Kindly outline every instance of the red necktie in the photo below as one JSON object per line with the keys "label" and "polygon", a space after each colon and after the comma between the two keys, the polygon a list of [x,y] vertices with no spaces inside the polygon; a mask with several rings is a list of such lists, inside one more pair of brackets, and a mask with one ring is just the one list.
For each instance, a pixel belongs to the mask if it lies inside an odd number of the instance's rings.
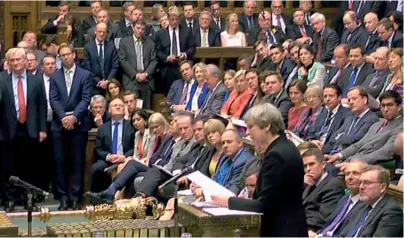
{"label": "red necktie", "polygon": [[304,26],[300,26],[299,28],[300,28],[301,33],[303,37],[307,37],[307,36]]}
{"label": "red necktie", "polygon": [[23,87],[22,76],[18,76],[18,83],[17,87],[18,95],[19,113],[19,121],[22,125],[23,124],[26,122],[27,117],[27,113],[25,99],[24,91]]}

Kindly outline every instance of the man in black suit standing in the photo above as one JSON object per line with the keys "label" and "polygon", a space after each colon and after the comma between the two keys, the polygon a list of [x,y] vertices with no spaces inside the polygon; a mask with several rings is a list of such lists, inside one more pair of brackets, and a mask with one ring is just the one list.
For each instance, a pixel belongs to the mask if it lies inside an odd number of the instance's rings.
{"label": "man in black suit standing", "polygon": [[86,31],[97,24],[97,13],[101,8],[101,1],[92,1],[90,6],[92,15],[89,16],[83,19],[82,24],[82,32],[88,32]]}
{"label": "man in black suit standing", "polygon": [[194,27],[193,34],[194,40],[195,38],[196,47],[217,47],[221,45],[221,41],[220,36],[218,29],[211,26],[211,19],[212,21],[211,13],[208,11],[202,11],[199,16],[199,27]]}
{"label": "man in black suit standing", "polygon": [[312,37],[314,33],[312,28],[310,25],[306,25],[305,22],[304,15],[304,11],[300,9],[296,9],[293,14],[293,24],[288,24],[286,27],[286,35],[293,40],[295,40],[300,43],[308,43]]}
{"label": "man in black suit standing", "polygon": [[131,120],[124,120],[124,102],[120,99],[115,99],[109,103],[109,112],[112,119],[99,127],[96,139],[95,152],[96,162],[91,166],[90,179],[90,191],[98,192],[104,190],[111,182],[111,177],[103,170],[114,164],[123,163],[126,158],[133,155],[134,145],[134,130],[131,124]]}
{"label": "man in black suit standing", "polygon": [[88,132],[90,128],[90,124],[87,119],[88,117],[88,107],[90,102],[92,86],[91,85],[91,72],[81,68],[74,63],[75,54],[71,45],[65,44],[61,44],[58,51],[62,61],[62,68],[54,73],[50,80],[50,102],[53,112],[53,117],[51,129],[55,152],[54,156],[56,167],[56,185],[60,202],[59,210],[67,210],[68,208],[79,209],[82,196],[82,184],[84,176],[83,170],[85,158],[85,154],[88,137]]}
{"label": "man in black suit standing", "polygon": [[119,50],[119,59],[121,64],[123,76],[123,83],[124,89],[137,93],[139,98],[143,100],[143,108],[150,109],[151,107],[151,94],[155,87],[154,80],[152,75],[156,68],[157,64],[155,45],[153,41],[144,35],[146,24],[144,20],[139,20],[134,23],[133,30],[134,34],[130,37],[126,37],[121,40]]}
{"label": "man in black suit standing", "polygon": [[370,55],[372,53],[381,45],[381,40],[378,33],[377,28],[379,22],[376,14],[372,12],[369,13],[365,15],[363,23],[366,29],[367,33],[367,39],[365,44],[366,54]]}
{"label": "man in black suit standing", "polygon": [[215,1],[212,1],[211,5],[210,3],[210,7],[212,14],[212,19],[213,27],[218,28],[216,29],[220,32],[219,33],[224,31],[226,28],[226,21],[224,17],[221,17],[221,10],[220,3]]}
{"label": "man in black suit standing", "polygon": [[180,24],[183,28],[187,27],[191,28],[190,29],[192,33],[195,29],[199,28],[199,23],[197,17],[195,17],[195,13],[194,6],[192,2],[185,2],[183,6],[183,18],[181,18],[180,23]]}
{"label": "man in black suit standing", "polygon": [[283,33],[286,33],[286,26],[290,24],[291,23],[291,19],[290,16],[288,16],[284,15],[282,11],[284,10],[283,2],[278,0],[275,0],[271,2],[272,20],[272,21],[278,28],[279,29],[283,31]]}
{"label": "man in black suit standing", "polygon": [[359,43],[363,45],[365,45],[367,40],[367,36],[366,32],[357,16],[357,14],[353,11],[348,11],[344,14],[343,19],[345,29],[342,35],[340,43],[343,44],[347,44],[351,45],[352,44]]}
{"label": "man in black suit standing", "polygon": [[381,41],[381,46],[386,46],[390,48],[402,48],[403,46],[403,38],[402,33],[399,32],[394,30],[394,26],[393,22],[389,19],[387,18],[383,18],[379,23],[377,29],[382,42]]}
{"label": "man in black suit standing", "polygon": [[[58,16],[49,18],[47,23],[41,28],[41,33],[46,34],[57,34],[57,30],[59,25],[61,22],[65,22],[68,17],[71,14],[70,9],[71,11],[70,6],[68,2],[66,1],[60,1],[59,5],[58,6]],[[72,37],[78,37],[79,35],[79,31],[81,28],[81,21],[79,18],[75,17],[75,24],[74,28],[75,30],[73,33]]]}
{"label": "man in black suit standing", "polygon": [[122,19],[118,22],[117,23],[121,31],[123,37],[130,36],[131,34],[127,32],[132,28],[132,24],[131,15],[133,10],[136,9],[136,5],[132,1],[128,1],[124,3],[122,7],[124,18]]}
{"label": "man in black suit standing", "polygon": [[322,62],[327,62],[331,60],[333,56],[333,51],[339,43],[339,39],[335,31],[331,29],[326,26],[326,20],[324,15],[320,13],[314,13],[311,17],[312,26],[315,32],[313,39],[313,45],[316,51],[316,59]]}
{"label": "man in black suit standing", "polygon": [[106,41],[107,31],[107,25],[101,22],[96,25],[95,30],[95,39],[90,41],[85,44],[84,49],[84,63],[83,68],[88,70],[88,71],[92,72],[92,87],[93,85],[92,95],[105,95],[106,88],[108,84],[108,80],[116,78],[118,71],[119,67],[119,63],[117,51],[114,42],[110,41]]}
{"label": "man in black suit standing", "polygon": [[[2,180],[2,193],[5,204],[5,210],[9,212],[14,210],[14,202],[21,202],[17,196],[22,195],[17,193],[13,185],[8,182],[10,176],[18,175],[22,179],[36,185],[37,181],[34,176],[38,176],[35,168],[42,165],[40,157],[37,153],[38,144],[46,139],[47,135],[47,131],[46,116],[47,118],[46,99],[42,79],[41,77],[32,75],[27,72],[25,67],[26,63],[26,55],[23,49],[17,48],[12,48],[8,52],[11,74],[2,74],[0,77],[0,89],[2,97],[0,104],[0,148],[2,168],[1,174]],[[22,202],[27,202],[24,197]],[[33,160],[34,157],[38,159]]]}
{"label": "man in black suit standing", "polygon": [[340,229],[335,232],[334,237],[403,237],[403,212],[401,207],[386,194],[390,183],[390,174],[388,170],[380,166],[371,165],[366,167],[359,180],[360,182],[359,190],[360,195],[360,199],[364,204],[361,210],[351,216],[342,223]]}
{"label": "man in black suit standing", "polygon": [[302,158],[305,171],[304,181],[305,183],[305,188],[303,194],[303,202],[306,212],[307,223],[309,231],[314,232],[320,229],[325,225],[326,221],[325,219],[334,211],[340,198],[344,195],[344,186],[339,178],[334,177],[326,171],[326,162],[324,156],[320,150],[316,149],[309,149],[303,153]]}
{"label": "man in black suit standing", "polygon": [[169,27],[166,29],[162,29],[157,32],[155,36],[156,52],[159,63],[161,78],[165,80],[157,85],[161,85],[160,91],[166,94],[174,81],[181,78],[179,70],[179,62],[186,59],[192,60],[196,50],[195,47],[195,41],[189,28],[179,25],[179,15],[173,12],[169,14]]}
{"label": "man in black suit standing", "polygon": [[257,7],[257,2],[253,0],[245,0],[243,4],[243,13],[242,13],[238,15],[239,23],[240,30],[245,33],[247,33],[251,30],[256,27],[258,27],[258,19],[257,14],[254,13]]}

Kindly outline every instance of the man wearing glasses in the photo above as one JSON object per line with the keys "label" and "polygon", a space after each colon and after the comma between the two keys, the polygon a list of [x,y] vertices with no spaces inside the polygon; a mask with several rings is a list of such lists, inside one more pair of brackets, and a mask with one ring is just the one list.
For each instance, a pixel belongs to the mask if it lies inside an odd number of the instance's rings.
{"label": "man wearing glasses", "polygon": [[[388,90],[380,95],[380,108],[383,118],[384,119],[372,125],[369,130],[361,140],[353,144],[339,153],[326,156],[327,163],[333,163],[338,160],[343,161],[349,161],[353,159],[358,159],[368,163],[369,164],[374,164],[392,159],[394,152],[394,141],[397,134],[401,131],[403,131],[403,127],[401,115],[402,105],[402,100],[400,94],[392,90]],[[347,163],[337,164],[336,167],[344,171]]]}

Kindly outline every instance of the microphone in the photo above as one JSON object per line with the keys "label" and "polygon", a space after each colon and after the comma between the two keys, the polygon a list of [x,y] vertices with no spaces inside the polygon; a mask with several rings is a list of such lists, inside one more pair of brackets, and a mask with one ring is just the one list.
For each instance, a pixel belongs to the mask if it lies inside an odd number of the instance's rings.
{"label": "microphone", "polygon": [[10,176],[9,181],[12,184],[16,186],[22,187],[28,190],[37,194],[42,195],[46,198],[48,198],[49,194],[49,193],[42,190],[43,189],[38,188],[33,185],[22,180],[18,177],[14,176]]}

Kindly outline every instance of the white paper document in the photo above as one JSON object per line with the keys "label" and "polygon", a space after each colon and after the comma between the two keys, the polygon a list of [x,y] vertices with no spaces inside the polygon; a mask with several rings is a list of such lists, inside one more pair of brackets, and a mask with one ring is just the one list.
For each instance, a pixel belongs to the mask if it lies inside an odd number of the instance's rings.
{"label": "white paper document", "polygon": [[190,205],[197,207],[198,208],[218,208],[222,206],[215,204],[211,202],[194,202]]}
{"label": "white paper document", "polygon": [[300,144],[304,142],[304,140],[302,139],[294,133],[292,131],[288,130],[286,130],[286,133],[289,134],[290,138],[290,142],[291,141],[294,143],[296,147],[300,145]]}
{"label": "white paper document", "polygon": [[227,208],[220,207],[218,208],[203,208],[202,210],[205,212],[215,216],[221,216],[238,215],[262,215],[262,213],[250,212],[247,211],[231,210]]}
{"label": "white paper document", "polygon": [[185,189],[187,190],[182,190],[177,192],[178,195],[181,196],[189,196],[194,194],[192,193],[191,189]]}
{"label": "white paper document", "polygon": [[188,179],[203,189],[204,197],[206,202],[212,202],[211,197],[212,195],[223,196],[227,196],[231,197],[236,196],[234,193],[217,183],[211,179],[200,172],[196,171],[188,175],[187,176]]}

